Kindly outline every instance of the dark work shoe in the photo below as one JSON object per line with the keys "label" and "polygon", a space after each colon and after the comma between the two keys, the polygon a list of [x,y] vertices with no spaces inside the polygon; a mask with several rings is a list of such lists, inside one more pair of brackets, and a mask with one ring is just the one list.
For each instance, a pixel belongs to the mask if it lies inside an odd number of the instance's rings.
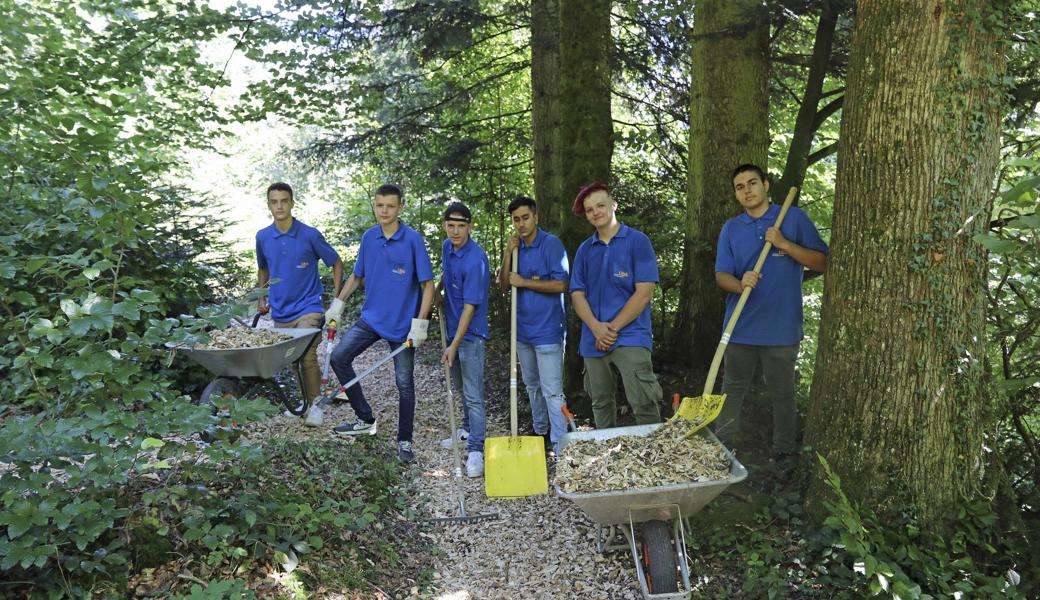
{"label": "dark work shoe", "polygon": [[415,459],[411,441],[398,441],[397,459],[402,462],[411,462]]}
{"label": "dark work shoe", "polygon": [[346,422],[332,429],[336,434],[343,435],[364,435],[362,434],[374,435],[377,429],[377,425],[375,421],[371,423],[367,423],[361,420],[353,422]]}

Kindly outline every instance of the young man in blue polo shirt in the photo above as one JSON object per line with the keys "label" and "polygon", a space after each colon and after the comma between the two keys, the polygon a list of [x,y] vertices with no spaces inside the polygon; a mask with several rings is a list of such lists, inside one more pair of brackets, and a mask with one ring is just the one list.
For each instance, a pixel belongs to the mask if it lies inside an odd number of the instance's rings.
{"label": "young man in blue polo shirt", "polygon": [[[412,444],[415,403],[414,378],[414,348],[427,338],[428,318],[434,292],[432,265],[422,236],[399,219],[404,206],[402,192],[397,186],[384,185],[377,189],[372,205],[377,224],[363,234],[354,270],[326,314],[326,322],[341,319],[345,302],[363,281],[365,285],[365,299],[359,320],[349,329],[331,355],[331,364],[339,380],[344,383],[354,378],[353,360],[366,349],[381,339],[386,340],[391,350],[411,339],[414,346],[394,356],[395,380],[399,394],[398,459],[405,463],[415,459]],[[360,383],[346,390],[349,402],[357,417],[356,421],[343,423],[334,428],[335,433],[343,435],[375,434],[376,420],[371,407],[365,399]]]}
{"label": "young man in blue polo shirt", "polygon": [[[779,230],[774,226],[781,207],[768,202],[769,183],[762,169],[753,164],[742,164],[732,174],[735,196],[745,212],[728,220],[721,230],[715,267],[715,276],[718,286],[727,292],[725,323],[729,319],[744,288],[753,287],[733,332],[725,353],[723,389],[728,398],[715,424],[715,432],[725,444],[731,445],[739,431],[742,404],[757,366],[761,365],[763,376],[772,398],[773,414],[773,451],[781,457],[797,450],[798,419],[794,395],[794,374],[799,345],[803,336],[802,283],[805,268],[824,273],[826,269],[828,249],[808,216],[798,207],[790,207]],[[765,242],[773,243],[773,249],[758,275],[752,270]]]}
{"label": "young man in blue polo shirt", "polygon": [[442,362],[449,366],[455,388],[460,389],[463,399],[463,429],[468,432],[466,469],[468,477],[481,477],[484,471],[483,447],[486,432],[484,390],[484,364],[485,342],[488,336],[488,289],[490,278],[490,268],[486,252],[469,236],[473,228],[470,209],[458,201],[446,206],[443,224],[447,237],[442,246],[442,279],[437,289],[443,290],[442,313],[450,341],[442,355]]}
{"label": "young man in blue polo shirt", "polygon": [[[563,390],[563,345],[565,333],[565,317],[563,295],[568,289],[569,265],[565,249],[559,238],[539,228],[536,202],[529,197],[518,196],[507,207],[516,235],[509,238],[504,251],[499,279],[502,290],[509,292],[510,286],[517,287],[517,351],[522,376],[531,407],[534,434],[548,438],[554,452],[558,450],[558,441],[568,428],[561,409],[565,402]],[[512,273],[511,264],[513,249],[518,249],[517,273]]]}
{"label": "young man in blue polo shirt", "polygon": [[[277,280],[270,284],[267,294],[259,299],[258,308],[263,314],[269,309],[276,328],[321,328],[324,307],[322,299],[323,287],[319,277],[317,264],[319,259],[333,269],[334,296],[338,292],[342,281],[343,267],[339,256],[316,229],[303,223],[292,216],[294,200],[292,187],[285,183],[280,182],[270,185],[267,191],[267,204],[273,218],[271,225],[257,232],[255,239],[258,270],[258,288],[266,288],[272,279]],[[320,371],[317,361],[316,351],[319,341],[317,335],[302,357],[301,364],[303,392],[308,400],[320,393]]]}
{"label": "young man in blue polo shirt", "polygon": [[655,253],[647,235],[618,222],[616,215],[617,205],[605,184],[593,183],[583,188],[574,199],[573,211],[576,216],[584,215],[595,228],[593,235],[582,243],[576,253],[570,281],[570,289],[575,312],[583,323],[579,352],[585,361],[585,388],[590,397],[596,427],[602,429],[616,426],[615,384],[612,367],[620,373],[627,398],[637,424],[659,423],[662,391],[652,367],[652,334],[649,305],[659,278]]}

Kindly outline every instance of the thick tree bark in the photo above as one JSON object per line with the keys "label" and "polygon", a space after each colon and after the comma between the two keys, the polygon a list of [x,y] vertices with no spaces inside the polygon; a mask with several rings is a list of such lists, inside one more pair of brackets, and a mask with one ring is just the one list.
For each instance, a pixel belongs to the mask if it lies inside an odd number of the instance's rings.
{"label": "thick tree bark", "polygon": [[[840,141],[832,242],[806,442],[830,462],[850,498],[883,511],[896,506],[916,505],[926,523],[940,525],[957,515],[951,507],[977,490],[985,463],[982,447],[985,252],[971,237],[984,230],[989,213],[989,191],[998,157],[1000,81],[1004,65],[999,32],[982,30],[1005,22],[989,14],[999,4],[982,1],[908,3],[896,0],[858,2]],[[807,501],[816,510],[829,493],[822,480],[813,480]]]}
{"label": "thick tree bark", "polygon": [[714,263],[719,233],[724,222],[739,212],[741,208],[734,198],[730,173],[738,164],[751,162],[766,168],[768,141],[768,17],[757,0],[698,0],[695,7],[693,56],[693,78],[691,92],[689,169],[687,183],[687,216],[679,317],[672,342],[673,347],[689,352],[684,361],[695,372],[706,370],[721,334],[725,295],[714,282]]}
{"label": "thick tree bark", "polygon": [[[571,259],[582,240],[591,235],[591,227],[584,218],[573,215],[570,211],[572,200],[583,185],[595,181],[609,182],[613,140],[611,113],[611,82],[610,59],[612,44],[610,25],[611,0],[560,0],[560,50],[559,95],[561,151],[558,188],[562,196],[561,201],[563,212],[559,233]],[[570,311],[568,322],[568,341],[565,359],[565,386],[569,397],[580,395],[582,386],[582,364],[577,352],[581,321]]]}
{"label": "thick tree bark", "polygon": [[532,97],[532,131],[534,166],[534,194],[539,206],[540,224],[545,230],[556,232],[567,209],[559,188],[560,178],[556,175],[560,168],[559,93],[559,71],[560,67],[559,48],[559,0],[531,0],[531,75]]}

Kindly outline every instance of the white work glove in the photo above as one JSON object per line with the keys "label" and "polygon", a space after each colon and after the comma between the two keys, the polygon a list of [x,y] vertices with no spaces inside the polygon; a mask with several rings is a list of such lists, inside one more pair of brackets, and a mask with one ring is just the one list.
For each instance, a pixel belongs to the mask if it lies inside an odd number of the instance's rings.
{"label": "white work glove", "polygon": [[338,324],[340,322],[345,305],[343,301],[338,298],[334,298],[331,303],[330,308],[325,313],[325,326],[327,327],[331,321],[335,320]]}
{"label": "white work glove", "polygon": [[411,328],[408,334],[408,339],[412,340],[414,348],[420,346],[422,342],[427,341],[428,333],[429,319],[423,319],[413,318],[411,322]]}

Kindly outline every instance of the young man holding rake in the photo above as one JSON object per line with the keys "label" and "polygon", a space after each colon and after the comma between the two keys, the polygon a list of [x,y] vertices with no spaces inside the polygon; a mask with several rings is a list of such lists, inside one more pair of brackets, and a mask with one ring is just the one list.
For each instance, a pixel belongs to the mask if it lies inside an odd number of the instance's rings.
{"label": "young man holding rake", "polygon": [[442,355],[442,362],[449,366],[454,386],[461,391],[463,399],[463,427],[459,434],[466,432],[467,457],[466,466],[467,477],[476,478],[484,474],[484,442],[486,431],[486,421],[484,383],[484,365],[485,343],[488,336],[488,289],[490,278],[489,262],[485,251],[470,236],[473,227],[470,209],[460,202],[452,202],[444,211],[444,229],[447,236],[442,245],[442,278],[438,289],[443,291],[442,317],[447,327],[447,346]]}
{"label": "young man holding rake", "polygon": [[[432,265],[422,236],[400,220],[403,204],[402,192],[397,186],[384,185],[377,189],[372,204],[377,224],[363,234],[356,263],[353,272],[325,315],[326,325],[333,320],[340,321],[345,302],[361,283],[365,282],[365,299],[360,318],[345,334],[331,356],[331,365],[341,383],[346,383],[356,376],[351,362],[361,353],[380,339],[386,340],[392,351],[410,339],[414,345],[394,357],[395,379],[399,395],[398,459],[403,462],[415,460],[412,444],[415,403],[414,378],[414,348],[426,340],[429,314],[434,293]],[[341,435],[375,434],[377,421],[359,383],[346,390],[349,402],[357,417],[355,422],[345,422],[334,428],[334,432]]]}

